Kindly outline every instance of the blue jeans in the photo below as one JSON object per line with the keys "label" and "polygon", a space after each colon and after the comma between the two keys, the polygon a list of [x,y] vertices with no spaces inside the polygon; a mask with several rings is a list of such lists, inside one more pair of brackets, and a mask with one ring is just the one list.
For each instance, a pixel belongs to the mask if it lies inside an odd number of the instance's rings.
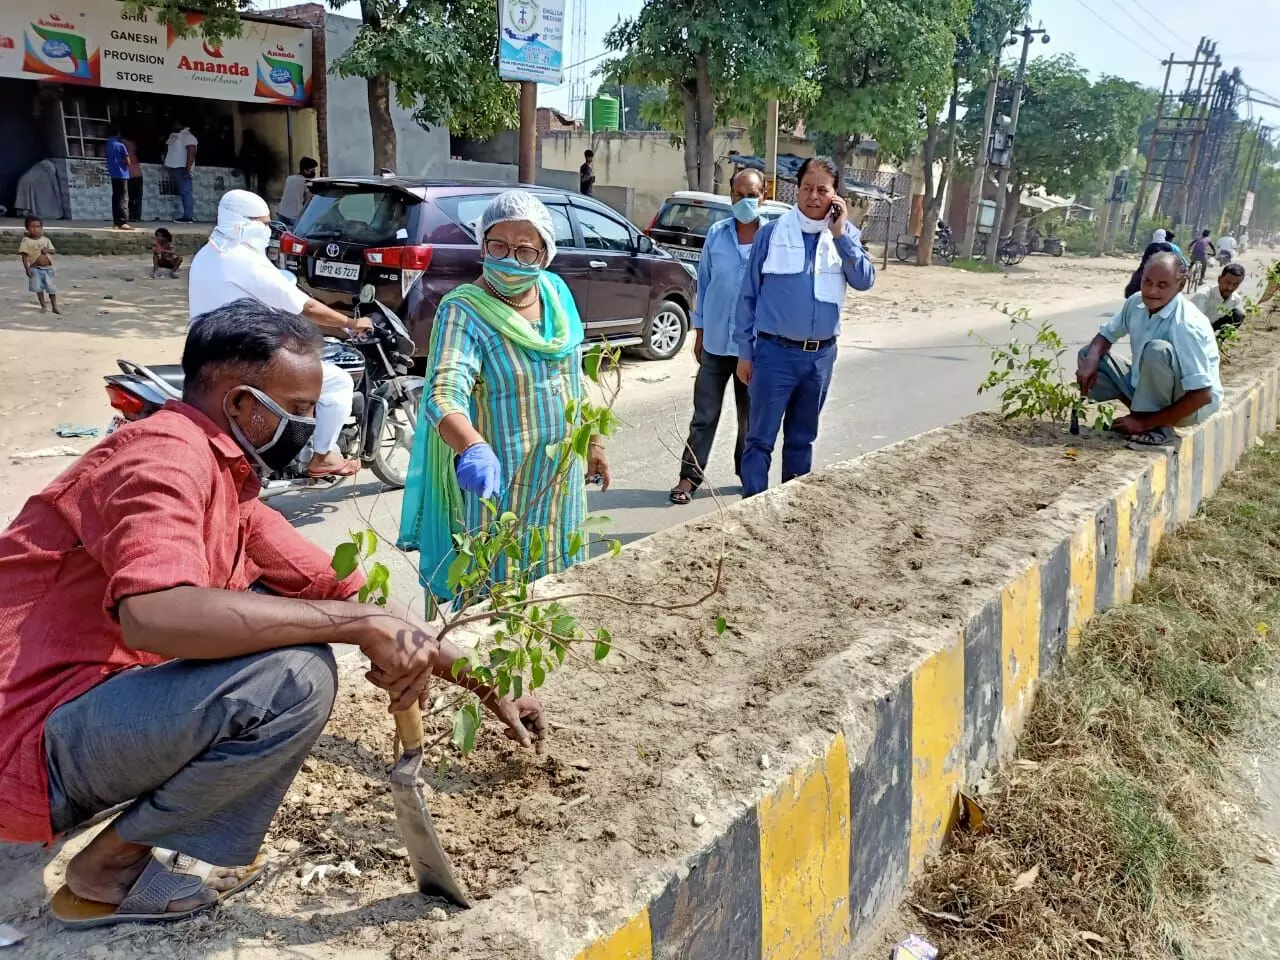
{"label": "blue jeans", "polygon": [[835,343],[813,353],[759,338],[754,346],[749,394],[750,413],[741,471],[744,498],[767,490],[772,455],[780,427],[783,434],[782,472],[783,483],[810,472],[812,465],[812,445],[817,436],[819,415],[827,396],[837,352]]}
{"label": "blue jeans", "polygon": [[194,220],[193,178],[191,172],[184,167],[165,167],[166,171],[171,183],[180,197],[182,210],[182,220]]}

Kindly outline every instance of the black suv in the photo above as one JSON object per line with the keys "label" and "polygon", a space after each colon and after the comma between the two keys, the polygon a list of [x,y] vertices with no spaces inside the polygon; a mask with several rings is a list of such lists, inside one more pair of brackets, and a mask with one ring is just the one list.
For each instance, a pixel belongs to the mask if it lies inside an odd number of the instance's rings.
{"label": "black suv", "polygon": [[[348,309],[363,283],[373,283],[381,300],[403,317],[422,357],[427,352],[430,330],[440,299],[460,284],[479,277],[482,257],[474,228],[492,197],[512,187],[506,184],[385,177],[316,179],[311,184],[311,199],[291,232],[281,239],[281,266],[294,273],[314,297],[340,309]],[[667,359],[678,353],[685,340],[696,295],[696,275],[619,214],[593,199],[555,188],[527,186],[550,210],[556,230],[557,257],[550,266],[572,290],[589,340],[605,340],[617,346],[636,347],[649,359]]]}

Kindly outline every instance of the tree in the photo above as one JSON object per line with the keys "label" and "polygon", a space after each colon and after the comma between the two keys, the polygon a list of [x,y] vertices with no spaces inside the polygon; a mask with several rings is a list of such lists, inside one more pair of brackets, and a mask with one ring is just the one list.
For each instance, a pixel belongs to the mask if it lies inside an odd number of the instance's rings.
{"label": "tree", "polygon": [[[922,149],[922,162],[925,190],[921,235],[917,250],[918,264],[927,265],[932,261],[931,233],[941,211],[941,205],[955,162],[958,132],[958,113],[961,85],[976,88],[983,86],[1006,36],[1026,14],[1030,0],[973,0],[963,31],[956,36],[946,128],[940,151],[937,112],[927,100],[923,105],[926,112],[925,140]],[[934,168],[940,152],[941,168],[935,183]]]}
{"label": "tree", "polygon": [[921,105],[926,115],[936,115],[951,88],[957,36],[962,32],[973,0],[843,0],[837,19],[852,28],[819,31],[818,63],[811,80],[821,92],[805,110],[805,128],[843,169],[847,168],[861,139],[876,139],[881,155],[902,160],[914,154],[925,136]]}
{"label": "tree", "polygon": [[179,3],[174,0],[125,0],[124,7],[130,13],[150,12],[161,23],[171,28],[179,35],[189,35],[194,29],[188,14],[193,13],[200,15],[199,30],[204,37],[215,43],[227,37],[239,36],[241,32],[240,12],[251,9],[251,0],[195,0]]}
{"label": "tree", "polygon": [[419,124],[446,126],[453,133],[481,140],[516,125],[518,114],[518,87],[499,80],[495,66],[498,28],[496,5],[490,0],[360,0],[363,26],[348,50],[331,67],[343,77],[363,77],[367,82],[375,168],[396,168],[397,138],[391,115],[392,97],[400,107],[415,110],[414,117]]}
{"label": "tree", "polygon": [[1280,166],[1266,166],[1260,169],[1255,200],[1254,212],[1251,219],[1252,228],[1269,233],[1280,231]]}
{"label": "tree", "polygon": [[[1137,83],[1106,75],[1091,83],[1084,69],[1069,54],[1033,60],[1028,67],[1010,178],[1012,198],[1019,198],[1024,190],[1041,187],[1051,194],[1075,196],[1120,163],[1137,143],[1137,131],[1156,94]],[[968,95],[962,132],[971,157],[980,149],[983,92],[975,88]],[[1012,108],[1013,72],[1008,69],[997,100],[997,114],[1009,114]],[[1001,235],[1010,231],[1016,219],[1018,204],[1011,201]]]}
{"label": "tree", "polygon": [[672,130],[678,107],[678,129],[682,132],[687,180],[691,189],[713,190],[715,167],[713,135],[717,117],[747,114],[755,103],[783,94],[803,80],[815,61],[814,26],[827,11],[843,4],[838,0],[752,0],[730,4],[709,0],[649,0],[637,16],[621,20],[605,37],[606,48],[623,53],[604,68],[605,77],[612,82],[662,87],[667,93],[665,105],[651,104],[649,117],[660,116]]}
{"label": "tree", "polygon": [[[515,125],[518,115],[517,87],[499,80],[494,64],[497,51],[497,6],[490,0],[359,0],[363,25],[351,46],[331,67],[339,76],[366,79],[375,168],[395,169],[397,162],[397,137],[391,113],[393,99],[402,108],[415,110],[414,119],[421,124],[447,126],[452,132],[480,140]],[[241,34],[240,11],[251,7],[248,0],[126,0],[128,9],[153,10],[160,21],[183,33],[193,30],[186,11],[203,14],[198,30],[213,41]],[[336,8],[345,0],[331,0]]]}

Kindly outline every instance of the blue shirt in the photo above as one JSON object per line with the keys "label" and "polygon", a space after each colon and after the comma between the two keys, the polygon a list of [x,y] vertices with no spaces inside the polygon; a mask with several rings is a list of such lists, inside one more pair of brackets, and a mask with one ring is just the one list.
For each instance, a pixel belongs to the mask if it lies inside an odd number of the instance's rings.
{"label": "blue shirt", "polygon": [[114,137],[108,140],[106,148],[106,163],[109,177],[113,179],[128,179],[130,175],[128,167],[128,151],[120,138]]}
{"label": "blue shirt", "polygon": [[1207,388],[1211,389],[1211,402],[1196,413],[1202,418],[1206,418],[1218,409],[1223,397],[1219,371],[1219,354],[1216,337],[1210,322],[1200,310],[1179,293],[1155,315],[1149,313],[1139,292],[1128,298],[1120,312],[1101,326],[1100,332],[1112,345],[1125,335],[1129,337],[1133,360],[1130,372],[1130,390],[1136,389],[1141,358],[1146,345],[1153,340],[1166,340],[1172,345],[1182,376],[1182,388],[1187,392]]}
{"label": "blue shirt", "polygon": [[736,357],[739,349],[733,337],[735,316],[748,259],[740,250],[736,228],[737,220],[731,217],[713,224],[706,235],[698,271],[698,296],[692,319],[694,329],[703,330],[703,351],[714,355]]}
{"label": "blue shirt", "polygon": [[[751,359],[756,333],[768,333],[797,341],[831,339],[839,334],[841,305],[818,300],[814,293],[814,266],[819,234],[804,234],[805,262],[802,272],[790,275],[762,273],[776,221],[771,221],[757,233],[746,269],[735,319],[735,337],[741,358]],[[842,261],[842,271],[848,285],[859,291],[869,290],[874,284],[876,273],[874,265],[860,242],[860,231],[847,223],[843,236],[835,238],[835,245]]]}

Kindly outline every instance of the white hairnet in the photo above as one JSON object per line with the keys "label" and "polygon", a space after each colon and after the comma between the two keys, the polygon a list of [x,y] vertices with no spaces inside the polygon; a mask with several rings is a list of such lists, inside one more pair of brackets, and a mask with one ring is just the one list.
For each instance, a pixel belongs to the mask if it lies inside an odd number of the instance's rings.
{"label": "white hairnet", "polygon": [[511,221],[527,221],[533,225],[542,238],[546,247],[548,264],[557,253],[554,237],[554,227],[550,212],[544,204],[529,192],[522,190],[510,190],[497,195],[488,205],[479,222],[478,236],[482,245],[489,229],[496,224]]}
{"label": "white hairnet", "polygon": [[1165,229],[1156,229],[1153,233],[1152,242],[1166,242],[1167,233]]}
{"label": "white hairnet", "polygon": [[245,226],[256,218],[269,216],[270,212],[269,207],[265,200],[255,193],[245,190],[236,189],[226,192],[219,202],[217,224],[210,241],[221,249],[242,242],[242,237]]}

